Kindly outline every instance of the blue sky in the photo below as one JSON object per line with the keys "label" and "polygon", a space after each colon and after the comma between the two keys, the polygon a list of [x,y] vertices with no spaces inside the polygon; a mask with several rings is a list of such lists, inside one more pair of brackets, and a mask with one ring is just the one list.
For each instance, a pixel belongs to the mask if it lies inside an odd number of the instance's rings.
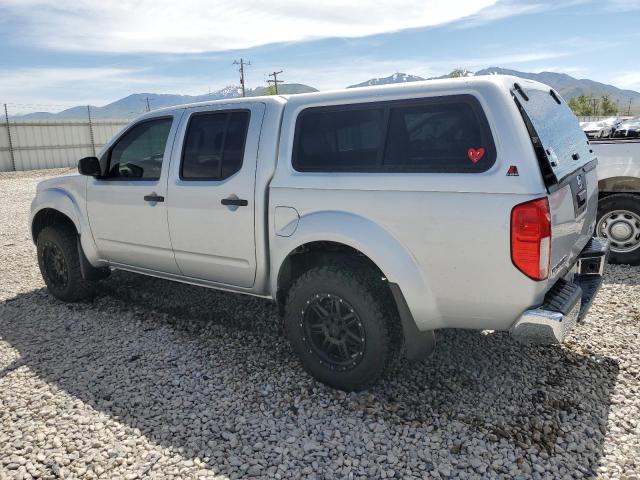
{"label": "blue sky", "polygon": [[252,62],[246,73],[248,86],[264,85],[268,72],[284,69],[283,79],[289,82],[304,83],[322,89],[338,88],[399,71],[427,77],[444,74],[457,67],[475,70],[492,65],[526,71],[552,70],[640,91],[640,0],[421,0],[373,0],[348,4],[335,0],[316,2],[285,0],[112,0],[90,1],[68,0],[0,0],[0,103],[9,103],[12,111],[55,110],[78,104],[102,105],[135,92],[201,94],[239,82],[233,60],[242,57]]}

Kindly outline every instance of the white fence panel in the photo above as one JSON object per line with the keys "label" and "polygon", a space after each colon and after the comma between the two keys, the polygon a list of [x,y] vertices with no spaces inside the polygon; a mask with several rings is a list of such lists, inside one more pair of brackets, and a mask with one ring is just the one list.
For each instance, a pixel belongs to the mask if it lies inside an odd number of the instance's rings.
{"label": "white fence panel", "polygon": [[9,149],[9,144],[6,125],[4,123],[0,125],[0,171],[7,171],[12,169],[11,157],[11,153]]}
{"label": "white fence panel", "polygon": [[81,157],[94,155],[108,141],[127,124],[129,120],[100,120],[91,122],[80,120],[48,120],[44,121],[10,121],[11,143],[10,147],[6,124],[0,126],[0,171],[9,171],[13,169],[11,158],[13,153],[16,170],[28,170],[75,166]]}

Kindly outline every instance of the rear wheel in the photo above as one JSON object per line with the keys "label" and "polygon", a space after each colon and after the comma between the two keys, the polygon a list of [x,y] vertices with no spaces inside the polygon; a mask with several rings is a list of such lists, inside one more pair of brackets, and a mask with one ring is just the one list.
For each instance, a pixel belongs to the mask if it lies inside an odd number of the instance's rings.
{"label": "rear wheel", "polygon": [[596,232],[598,236],[609,240],[611,245],[610,260],[613,263],[636,265],[640,264],[640,196],[632,194],[614,194],[602,198],[599,202]]}
{"label": "rear wheel", "polygon": [[332,387],[347,391],[362,390],[372,385],[383,375],[399,351],[397,311],[391,302],[388,290],[380,278],[368,268],[347,269],[341,266],[330,265],[311,269],[302,275],[290,289],[285,311],[285,330],[294,351],[298,356],[305,370],[320,381]]}
{"label": "rear wheel", "polygon": [[38,261],[41,273],[50,293],[59,299],[68,302],[75,302],[90,297],[93,292],[92,285],[81,276],[80,261],[77,244],[77,233],[70,228],[64,225],[45,227],[38,236],[37,245]]}

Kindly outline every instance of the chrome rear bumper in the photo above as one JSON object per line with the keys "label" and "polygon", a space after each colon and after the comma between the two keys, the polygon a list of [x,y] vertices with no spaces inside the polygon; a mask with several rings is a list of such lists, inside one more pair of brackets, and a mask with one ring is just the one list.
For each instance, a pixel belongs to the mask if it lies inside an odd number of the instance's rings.
{"label": "chrome rear bumper", "polygon": [[547,293],[543,304],[536,308],[526,310],[510,329],[510,334],[518,340],[527,343],[547,344],[562,343],[575,324],[585,317],[601,285],[609,248],[608,242],[593,237],[578,257],[575,267],[575,272],[571,281],[564,279],[559,279]]}

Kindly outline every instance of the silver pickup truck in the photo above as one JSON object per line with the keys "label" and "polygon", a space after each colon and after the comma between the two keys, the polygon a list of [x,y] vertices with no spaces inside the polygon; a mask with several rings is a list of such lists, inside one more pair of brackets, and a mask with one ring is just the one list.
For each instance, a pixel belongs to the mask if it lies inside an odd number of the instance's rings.
{"label": "silver pickup truck", "polygon": [[592,148],[599,161],[598,174],[600,196],[596,231],[597,235],[610,241],[611,249],[610,261],[623,264],[640,265],[640,139],[626,140],[605,139],[591,142]]}
{"label": "silver pickup truck", "polygon": [[345,390],[361,390],[376,382],[400,353],[417,360],[432,352],[436,330],[447,328],[503,330],[526,342],[561,343],[575,323],[584,318],[602,279],[609,243],[593,238],[598,200],[597,161],[576,119],[560,96],[546,85],[514,77],[488,76],[285,96],[276,96],[201,103],[158,110],[138,118],[113,139],[98,155],[80,160],[79,174],[41,181],[32,205],[31,228],[42,275],[50,292],[59,299],[76,302],[100,288],[98,281],[115,268],[274,300],[282,310],[285,333],[305,369],[320,381]]}

